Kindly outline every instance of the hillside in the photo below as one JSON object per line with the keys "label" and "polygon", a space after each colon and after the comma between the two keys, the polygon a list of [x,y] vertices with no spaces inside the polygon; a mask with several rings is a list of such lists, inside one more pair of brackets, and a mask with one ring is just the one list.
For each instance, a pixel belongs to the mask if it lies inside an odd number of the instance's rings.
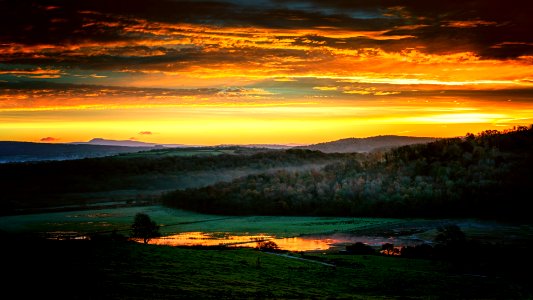
{"label": "hillside", "polygon": [[164,196],[163,200],[166,205],[201,212],[222,214],[267,215],[368,216],[391,217],[477,217],[508,220],[529,219],[529,188],[533,182],[533,127],[521,127],[511,132],[486,131],[477,135],[469,134],[464,138],[441,139],[430,143],[400,147],[384,153],[373,153],[363,156],[348,158],[318,170],[290,171],[252,175],[229,182],[216,184],[208,187],[175,191]]}
{"label": "hillside", "polygon": [[87,145],[96,145],[113,146],[134,147],[153,147],[157,145],[158,144],[152,143],[148,143],[139,141],[131,140],[111,140],[100,138],[94,138],[87,142],[75,142],[70,144],[82,145],[86,144]]}
{"label": "hillside", "polygon": [[36,161],[57,160],[66,160],[99,157],[114,155],[124,153],[130,153],[153,149],[152,147],[130,147],[111,145],[77,144],[62,144],[40,143],[22,142],[0,141],[0,163]]}
{"label": "hillside", "polygon": [[436,140],[436,138],[422,137],[397,136],[395,135],[382,135],[384,136],[379,136],[364,138],[348,138],[335,141],[321,143],[305,146],[295,147],[301,149],[306,149],[324,152],[325,153],[352,153],[356,152],[363,153],[368,153],[377,150],[387,150],[395,147],[432,142]]}
{"label": "hillside", "polygon": [[76,144],[81,145],[79,144],[98,145],[113,146],[136,147],[152,147],[165,148],[188,147],[195,147],[181,144],[167,144],[149,143],[140,141],[132,140],[114,140],[99,138],[94,138],[87,142],[74,142],[70,144]]}

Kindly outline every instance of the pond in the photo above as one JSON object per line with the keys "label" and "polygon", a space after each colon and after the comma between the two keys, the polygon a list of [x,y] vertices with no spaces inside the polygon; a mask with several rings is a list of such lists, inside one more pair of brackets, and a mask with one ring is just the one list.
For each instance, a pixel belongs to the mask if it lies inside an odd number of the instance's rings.
{"label": "pond", "polygon": [[284,238],[279,238],[275,236],[266,234],[244,234],[240,235],[229,233],[219,232],[215,233],[199,232],[186,232],[178,234],[153,239],[148,243],[158,245],[181,246],[218,246],[241,247],[255,247],[258,242],[269,241],[273,241],[281,250],[296,251],[314,251],[337,250],[344,249],[346,245],[353,244],[357,242],[361,242],[374,247],[379,247],[386,243],[391,243],[397,246],[411,246],[430,242],[419,239],[414,236],[389,237],[377,236],[361,236],[344,233],[338,233],[318,235],[306,235]]}

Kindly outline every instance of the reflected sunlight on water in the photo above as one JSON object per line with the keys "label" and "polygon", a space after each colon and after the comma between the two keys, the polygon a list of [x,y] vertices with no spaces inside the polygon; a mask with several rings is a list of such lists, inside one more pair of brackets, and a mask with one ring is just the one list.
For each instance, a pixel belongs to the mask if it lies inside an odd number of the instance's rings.
{"label": "reflected sunlight on water", "polygon": [[342,240],[327,238],[305,237],[277,238],[273,236],[264,234],[250,235],[233,235],[226,233],[187,232],[174,235],[153,239],[148,243],[159,245],[182,246],[217,246],[222,245],[240,247],[255,247],[257,242],[269,240],[275,242],[281,250],[297,251],[326,250],[336,243],[342,242]]}
{"label": "reflected sunlight on water", "polygon": [[285,238],[278,238],[274,236],[266,234],[242,235],[238,235],[227,233],[184,232],[179,234],[162,237],[151,240],[149,244],[175,246],[221,246],[244,247],[255,247],[257,242],[266,241],[272,241],[276,243],[281,250],[296,251],[302,251],[325,250],[338,246],[344,246],[351,243],[360,242],[373,246],[379,246],[384,243],[395,242],[401,242],[398,240],[391,240],[390,238],[378,237],[370,237],[336,234],[329,235],[305,236]]}
{"label": "reflected sunlight on water", "polygon": [[240,245],[251,246],[246,244],[254,243],[258,241],[270,240],[274,237],[266,235],[233,235],[222,233],[213,234],[201,232],[186,232],[178,234],[154,239],[150,240],[150,244],[177,246],[195,246],[199,245],[204,246],[233,245]]}
{"label": "reflected sunlight on water", "polygon": [[290,238],[275,239],[273,240],[282,250],[297,251],[325,250],[329,249],[334,243],[341,242],[333,239],[320,239],[308,237],[294,237]]}

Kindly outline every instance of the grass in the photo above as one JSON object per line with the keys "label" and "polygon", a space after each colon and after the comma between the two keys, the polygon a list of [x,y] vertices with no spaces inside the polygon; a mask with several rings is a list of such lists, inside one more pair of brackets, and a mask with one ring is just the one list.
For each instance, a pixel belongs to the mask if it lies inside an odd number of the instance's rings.
{"label": "grass", "polygon": [[163,234],[168,235],[183,232],[199,231],[204,232],[227,232],[247,234],[262,233],[284,237],[296,236],[302,234],[313,234],[355,230],[375,226],[382,226],[399,222],[397,219],[361,218],[313,217],[259,216],[223,216],[202,214],[188,211],[169,208],[157,205],[121,208],[47,213],[0,217],[0,230],[16,233],[33,232],[72,231],[83,233],[87,233],[117,229],[128,229],[132,222],[135,214],[139,212],[145,212],[160,225],[166,225],[160,228]]}
{"label": "grass", "polygon": [[311,254],[305,256],[334,262],[338,267],[330,267],[308,261],[297,260],[247,249],[225,250],[199,250],[112,241],[33,241],[28,246],[20,242],[7,244],[7,255],[2,256],[3,272],[10,275],[4,292],[16,291],[18,297],[24,298],[35,292],[42,298],[51,294],[55,298],[84,299],[167,299],[171,298],[226,299],[274,298],[279,299],[372,299],[522,299],[531,297],[531,291],[524,282],[518,283],[499,276],[475,276],[455,270],[446,262],[374,256],[327,255]]}
{"label": "grass", "polygon": [[[45,297],[72,299],[248,299],[433,299],[531,299],[533,295],[530,285],[531,276],[515,270],[516,265],[528,271],[533,264],[528,256],[508,255],[493,259],[509,267],[505,269],[487,267],[463,269],[445,261],[397,258],[393,257],[346,255],[335,253],[290,253],[290,255],[309,260],[298,260],[244,248],[228,250],[196,249],[140,244],[122,241],[103,240],[81,241],[57,241],[19,238],[27,233],[58,231],[73,231],[85,233],[123,228],[126,235],[135,214],[144,211],[159,224],[166,224],[162,229],[164,234],[193,231],[212,232],[230,232],[234,234],[265,233],[280,237],[341,231],[360,233],[369,232],[386,236],[396,230],[424,229],[418,235],[423,236],[435,231],[435,226],[450,220],[411,220],[364,218],[241,216],[234,217],[201,214],[154,205],[146,206],[0,217],[0,233],[4,232],[0,258],[6,294],[16,292],[18,298]],[[515,226],[469,220],[456,220],[467,234],[490,240],[503,234],[530,241],[533,230],[529,225]],[[337,267],[321,265],[312,260],[333,264]],[[515,247],[505,243],[514,252]]]}

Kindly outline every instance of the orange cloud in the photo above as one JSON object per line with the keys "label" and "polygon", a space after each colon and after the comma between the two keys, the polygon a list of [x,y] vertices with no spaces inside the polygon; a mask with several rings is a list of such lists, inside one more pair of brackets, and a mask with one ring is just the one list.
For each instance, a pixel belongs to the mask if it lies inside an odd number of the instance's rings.
{"label": "orange cloud", "polygon": [[316,86],[312,88],[315,90],[326,91],[336,91],[338,88],[334,86]]}
{"label": "orange cloud", "polygon": [[[227,82],[233,82],[232,86],[239,86],[266,79],[281,81],[295,80],[300,77],[335,78],[377,83],[467,86],[492,85],[511,87],[529,84],[522,79],[532,77],[531,61],[522,56],[508,60],[486,59],[473,50],[453,51],[446,53],[431,53],[423,42],[413,46],[412,35],[396,33],[425,30],[429,24],[398,25],[378,30],[359,30],[336,26],[315,26],[308,28],[266,28],[246,26],[217,26],[180,23],[168,23],[151,21],[146,19],[121,16],[111,21],[85,20],[84,28],[106,28],[129,39],[87,40],[65,44],[42,44],[26,45],[19,43],[7,43],[0,45],[0,54],[9,57],[56,59],[61,63],[68,62],[82,68],[98,67],[104,69],[113,69],[116,73],[137,75],[123,79],[93,73],[79,77],[107,79],[118,85],[150,87],[174,87],[179,82],[184,85],[205,86],[228,86]],[[32,78],[59,78],[64,76],[61,70],[36,69],[32,70],[5,70],[0,73]],[[460,27],[469,27],[496,25],[491,21],[469,20],[465,21],[446,21],[445,26]],[[508,46],[531,46],[522,42],[504,42],[492,45],[492,49],[502,49]],[[411,74],[411,78],[399,78],[392,74]],[[394,42],[395,47],[389,46],[382,41]],[[142,63],[137,63],[142,56]]]}
{"label": "orange cloud", "polygon": [[493,21],[473,20],[469,20],[465,21],[446,21],[445,25],[442,25],[446,27],[465,28],[472,28],[480,26],[486,26],[497,25],[498,23]]}
{"label": "orange cloud", "polygon": [[51,137],[43,137],[45,138],[41,138],[40,141],[43,142],[56,142],[60,140],[59,138]]}

